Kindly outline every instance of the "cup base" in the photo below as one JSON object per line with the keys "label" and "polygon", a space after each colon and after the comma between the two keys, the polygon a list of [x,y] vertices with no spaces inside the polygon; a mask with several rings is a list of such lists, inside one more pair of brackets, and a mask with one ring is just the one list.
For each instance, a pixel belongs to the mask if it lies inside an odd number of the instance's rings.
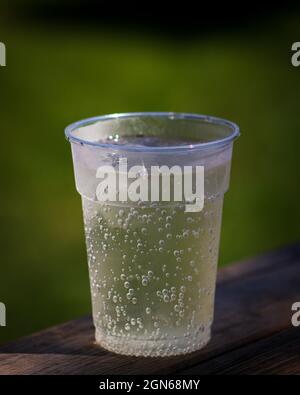
{"label": "cup base", "polygon": [[96,343],[97,344],[107,350],[116,353],[131,356],[156,357],[163,357],[187,354],[202,349],[210,341],[211,333],[210,327],[206,328],[206,329],[199,331],[188,337],[181,337],[173,339],[159,340],[149,340],[141,339],[143,340],[123,338],[116,336],[111,336],[103,334],[100,330],[96,329],[95,333]]}

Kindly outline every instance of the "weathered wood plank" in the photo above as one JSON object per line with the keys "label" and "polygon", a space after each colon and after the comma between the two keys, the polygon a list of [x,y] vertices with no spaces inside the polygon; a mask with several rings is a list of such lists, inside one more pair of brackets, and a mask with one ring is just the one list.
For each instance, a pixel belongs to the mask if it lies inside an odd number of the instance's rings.
{"label": "weathered wood plank", "polygon": [[300,375],[300,328],[292,328],[277,334],[257,341],[248,345],[226,353],[181,372],[181,374],[193,374],[198,375],[217,374],[221,375],[236,374],[245,374],[249,375],[253,374],[276,375]]}
{"label": "weathered wood plank", "polygon": [[7,345],[0,347],[0,374],[149,374],[178,372],[214,358],[230,351],[270,336],[290,327],[291,309],[292,303],[300,299],[300,245],[295,245],[256,258],[250,259],[241,264],[235,264],[220,271],[217,289],[215,319],[212,340],[206,348],[198,352],[179,357],[163,358],[141,358],[121,356],[108,352],[93,344],[93,327],[90,317],[80,319],[41,332]]}

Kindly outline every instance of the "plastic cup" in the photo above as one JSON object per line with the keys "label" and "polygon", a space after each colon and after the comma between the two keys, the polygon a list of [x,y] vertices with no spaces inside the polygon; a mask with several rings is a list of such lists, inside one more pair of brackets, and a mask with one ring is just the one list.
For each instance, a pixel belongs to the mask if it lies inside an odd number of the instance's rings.
{"label": "plastic cup", "polygon": [[[82,200],[96,342],[108,350],[122,354],[141,356],[167,356],[188,353],[202,348],[210,339],[213,318],[217,265],[224,193],[228,190],[233,141],[239,134],[239,129],[234,123],[218,118],[200,115],[175,113],[130,113],[96,117],[77,122],[67,127],[65,133],[71,144],[76,186]],[[202,210],[193,212],[186,211],[185,201],[165,201],[161,197],[156,201],[109,200],[104,202],[99,197],[99,168],[116,169],[118,180],[121,176],[120,163],[126,158],[128,170],[134,166],[140,166],[145,170],[148,183],[151,166],[174,166],[194,168],[198,166],[204,166],[204,205]],[[124,185],[116,182],[117,196],[124,192]],[[174,186],[176,180],[171,177],[170,187]]]}

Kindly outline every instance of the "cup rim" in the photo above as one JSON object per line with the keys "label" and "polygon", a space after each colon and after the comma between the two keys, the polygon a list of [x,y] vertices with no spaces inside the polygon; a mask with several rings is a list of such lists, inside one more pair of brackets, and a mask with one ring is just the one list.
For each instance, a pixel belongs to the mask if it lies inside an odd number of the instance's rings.
{"label": "cup rim", "polygon": [[[117,151],[151,152],[166,152],[171,153],[175,151],[185,152],[188,151],[202,150],[222,147],[234,141],[240,134],[238,125],[228,120],[218,117],[192,113],[170,112],[129,112],[127,113],[116,113],[86,118],[68,125],[65,129],[65,136],[68,141],[82,145],[86,145],[98,148],[111,149]],[[129,144],[123,145],[118,145],[110,143],[96,142],[90,141],[74,136],[73,132],[80,127],[82,127],[97,121],[104,121],[117,118],[122,119],[131,117],[157,117],[166,118],[172,120],[180,119],[195,120],[228,127],[231,129],[231,133],[226,137],[209,141],[204,143],[196,142],[192,144],[167,146],[137,146]]]}

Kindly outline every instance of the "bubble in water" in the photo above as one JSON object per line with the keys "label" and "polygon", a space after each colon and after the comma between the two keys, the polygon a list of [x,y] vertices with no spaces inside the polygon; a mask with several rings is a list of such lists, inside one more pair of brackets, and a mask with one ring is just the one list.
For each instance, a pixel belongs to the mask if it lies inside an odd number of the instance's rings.
{"label": "bubble in water", "polygon": [[166,303],[169,302],[170,298],[168,295],[164,295],[163,299],[165,303],[166,301]]}
{"label": "bubble in water", "polygon": [[144,276],[143,275],[142,284],[143,286],[147,286],[149,282],[149,281],[148,277]]}
{"label": "bubble in water", "polygon": [[146,308],[145,312],[146,310],[146,314],[151,314],[151,308],[150,307],[146,307]]}
{"label": "bubble in water", "polygon": [[128,331],[130,330],[130,325],[131,324],[127,323],[125,325],[125,330]]}

